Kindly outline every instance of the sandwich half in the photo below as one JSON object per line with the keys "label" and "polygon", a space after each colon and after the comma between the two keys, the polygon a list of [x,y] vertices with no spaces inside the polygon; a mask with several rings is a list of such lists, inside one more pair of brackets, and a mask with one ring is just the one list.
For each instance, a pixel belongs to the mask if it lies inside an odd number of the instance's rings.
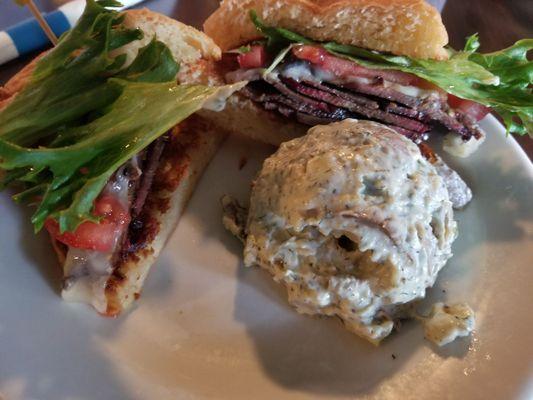
{"label": "sandwich half", "polygon": [[0,154],[1,186],[16,189],[15,200],[36,205],[37,210],[31,219],[36,230],[47,229],[64,272],[62,295],[65,300],[88,303],[105,316],[116,316],[139,297],[145,278],[175,226],[199,178],[225,136],[224,131],[193,113],[204,107],[219,110],[235,86],[217,86],[223,82],[215,71],[215,62],[220,59],[220,49],[204,34],[175,20],[147,10],[117,12],[107,7],[116,3],[88,0],[84,14],[76,26],[62,38],[57,47],[38,57],[0,89]]}
{"label": "sandwich half", "polygon": [[232,98],[225,113],[216,116],[231,130],[275,145],[305,133],[308,127],[350,118],[365,119],[383,123],[418,143],[424,141],[434,127],[441,126],[450,132],[444,147],[455,155],[466,156],[478,147],[484,137],[478,123],[491,109],[499,113],[511,133],[524,134],[531,131],[533,112],[531,90],[532,63],[527,60],[527,53],[533,46],[533,40],[521,40],[508,49],[489,54],[478,53],[479,42],[477,36],[471,36],[462,52],[447,47],[448,35],[437,10],[423,0],[223,0],[218,9],[205,21],[204,30],[223,50],[222,65],[226,82],[249,81],[248,85]]}

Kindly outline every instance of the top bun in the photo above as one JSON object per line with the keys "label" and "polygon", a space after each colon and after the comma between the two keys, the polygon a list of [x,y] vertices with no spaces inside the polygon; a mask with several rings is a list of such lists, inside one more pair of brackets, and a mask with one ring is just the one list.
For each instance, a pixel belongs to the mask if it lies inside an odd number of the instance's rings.
{"label": "top bun", "polygon": [[132,29],[137,28],[142,30],[144,34],[143,39],[132,42],[125,46],[129,61],[130,51],[132,60],[135,57],[139,48],[145,46],[152,40],[154,36],[168,47],[176,60],[181,63],[190,64],[202,59],[207,59],[216,60],[220,59],[221,53],[219,48],[210,37],[190,26],[186,25],[181,22],[166,16],[146,9],[124,11],[125,19],[123,23],[126,28]]}
{"label": "top bun", "polygon": [[447,59],[447,53],[444,47],[448,42],[448,35],[438,11],[423,0],[222,0],[220,7],[205,21],[204,30],[224,51],[232,49],[247,43],[261,36],[250,19],[249,10],[255,10],[260,18],[268,25],[289,29],[316,41],[334,41],[341,44],[346,44],[374,50],[424,59]]}
{"label": "top bun", "polygon": [[116,50],[114,56],[121,53],[126,54],[127,58],[125,66],[129,65],[135,58],[140,48],[147,45],[154,37],[165,44],[169,49],[176,61],[181,65],[177,78],[180,83],[195,84],[220,84],[221,82],[211,65],[221,57],[221,50],[210,37],[192,27],[161,14],[146,9],[124,11],[125,18],[123,23],[126,28],[132,29],[137,28],[142,30],[145,36],[141,39],[130,43]]}

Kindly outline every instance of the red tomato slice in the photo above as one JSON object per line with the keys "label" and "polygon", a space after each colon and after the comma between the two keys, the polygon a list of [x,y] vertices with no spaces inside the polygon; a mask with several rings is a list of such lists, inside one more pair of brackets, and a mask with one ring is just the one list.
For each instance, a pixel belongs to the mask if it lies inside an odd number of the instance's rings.
{"label": "red tomato slice", "polygon": [[292,51],[295,56],[300,59],[309,61],[310,63],[315,64],[321,66],[324,64],[325,59],[328,54],[323,48],[314,46],[306,45],[302,45],[300,46],[294,47]]}
{"label": "red tomato slice", "polygon": [[326,70],[341,78],[347,78],[356,76],[370,79],[381,78],[388,81],[404,85],[418,85],[422,80],[414,75],[398,71],[374,69],[364,67],[352,61],[342,58],[334,56],[329,53],[323,48],[315,46],[305,45],[294,47],[293,52],[294,56],[300,59],[305,60]]}
{"label": "red tomato slice", "polygon": [[448,93],[448,103],[451,108],[459,111],[469,116],[476,121],[480,121],[482,119],[491,111],[490,108],[480,104],[473,101],[462,99],[458,97]]}
{"label": "red tomato slice", "polygon": [[237,59],[240,67],[245,69],[258,68],[265,66],[267,58],[267,55],[264,46],[260,45],[253,45],[248,52],[238,55]]}
{"label": "red tomato slice", "polygon": [[111,251],[117,239],[127,227],[130,221],[129,213],[124,209],[116,197],[108,195],[103,195],[96,200],[94,210],[94,215],[103,217],[100,223],[96,223],[87,221],[79,225],[77,229],[73,232],[68,232],[60,233],[58,222],[54,219],[49,218],[45,223],[45,227],[53,238],[69,246],[77,248],[105,252]]}

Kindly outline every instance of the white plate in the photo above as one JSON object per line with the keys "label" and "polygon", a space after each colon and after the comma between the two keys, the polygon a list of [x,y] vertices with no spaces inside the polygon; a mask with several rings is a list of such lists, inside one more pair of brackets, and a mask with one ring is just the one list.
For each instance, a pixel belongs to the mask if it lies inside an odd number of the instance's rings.
{"label": "white plate", "polygon": [[[454,245],[455,254],[430,293],[431,298],[468,302],[477,312],[477,330],[471,340],[461,340],[440,350],[425,342],[420,325],[407,323],[378,349],[345,331],[336,320],[316,319],[296,314],[286,303],[285,295],[262,270],[242,267],[240,244],[222,228],[218,198],[226,192],[245,200],[252,177],[270,148],[230,138],[206,172],[178,228],[147,281],[143,295],[132,311],[117,319],[104,319],[85,306],[63,303],[58,295],[59,271],[45,235],[33,236],[27,211],[13,204],[5,193],[0,196],[0,394],[7,400],[28,399],[290,399],[329,398],[423,399],[524,399],[533,397],[532,287],[533,279],[533,166],[512,138],[508,138],[492,116],[483,122],[489,139],[474,157],[452,163],[474,189],[475,200],[465,211],[457,213],[461,235]],[[245,167],[238,170],[239,159],[245,155],[249,160]]]}

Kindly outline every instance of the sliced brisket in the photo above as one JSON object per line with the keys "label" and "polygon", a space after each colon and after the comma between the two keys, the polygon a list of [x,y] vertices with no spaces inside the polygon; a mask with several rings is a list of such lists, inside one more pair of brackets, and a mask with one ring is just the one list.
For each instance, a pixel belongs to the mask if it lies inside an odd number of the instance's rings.
{"label": "sliced brisket", "polygon": [[420,103],[420,99],[412,96],[406,95],[390,88],[387,88],[383,85],[381,80],[377,80],[372,83],[349,82],[342,86],[354,92],[369,95],[384,100],[393,101],[415,109]]}
{"label": "sliced brisket", "polygon": [[[142,212],[145,205],[147,197],[152,187],[154,177],[159,165],[163,151],[168,141],[168,134],[159,138],[155,141],[147,148],[136,156],[136,167],[131,166],[126,171],[130,179],[129,187],[130,209],[131,221],[129,227],[120,240],[120,244],[115,256],[117,261],[126,255],[144,247],[144,242],[146,242],[146,224],[142,217]],[[134,164],[130,160],[129,164]]]}
{"label": "sliced brisket", "polygon": [[[342,108],[332,106],[322,101],[309,98],[302,96],[297,93],[292,94],[291,90],[284,86],[284,90],[288,95],[281,94],[279,91],[273,93],[271,89],[272,87],[264,89],[265,81],[261,82],[252,82],[242,89],[241,93],[252,100],[256,102],[262,103],[267,110],[276,110],[283,115],[288,116],[305,114],[325,121],[331,122],[345,119],[349,117],[348,111]],[[282,84],[277,84],[280,89]]]}
{"label": "sliced brisket", "polygon": [[341,90],[336,90],[336,94],[313,87],[308,86],[304,83],[301,83],[289,78],[281,78],[281,81],[293,90],[304,95],[309,96],[316,99],[320,99],[335,106],[346,109],[349,111],[365,118],[379,121],[403,128],[410,131],[421,133],[427,132],[431,129],[429,125],[420,122],[414,119],[406,118],[399,115],[387,112],[378,108],[364,106],[347,99],[348,98],[340,95]]}
{"label": "sliced brisket", "polygon": [[152,185],[155,173],[159,165],[160,159],[166,143],[166,138],[163,136],[150,145],[146,152],[146,156],[141,167],[142,173],[139,184],[134,193],[134,200],[131,207],[131,215],[132,219],[137,218],[140,214],[145,203],[148,194]]}
{"label": "sliced brisket", "polygon": [[333,86],[328,86],[328,85],[309,80],[304,80],[303,83],[314,88],[318,89],[323,92],[329,93],[340,98],[352,103],[358,104],[367,108],[374,109],[379,109],[379,105],[377,101],[372,100],[367,97],[350,92],[337,89]]}
{"label": "sliced brisket", "polygon": [[[240,93],[256,102],[261,103],[266,110],[274,111],[288,118],[294,118],[305,125],[325,124],[348,118],[363,118],[387,124],[400,133],[419,143],[426,139],[433,124],[441,124],[451,131],[458,133],[466,140],[473,136],[477,138],[481,136],[476,123],[468,117],[450,109],[446,97],[437,92],[425,97],[417,97],[404,94],[385,84],[381,78],[366,82],[352,80],[341,85],[321,81],[313,75],[311,69],[307,69],[299,80],[289,66],[285,64],[262,79],[250,82]],[[297,68],[303,68],[300,60]]]}

